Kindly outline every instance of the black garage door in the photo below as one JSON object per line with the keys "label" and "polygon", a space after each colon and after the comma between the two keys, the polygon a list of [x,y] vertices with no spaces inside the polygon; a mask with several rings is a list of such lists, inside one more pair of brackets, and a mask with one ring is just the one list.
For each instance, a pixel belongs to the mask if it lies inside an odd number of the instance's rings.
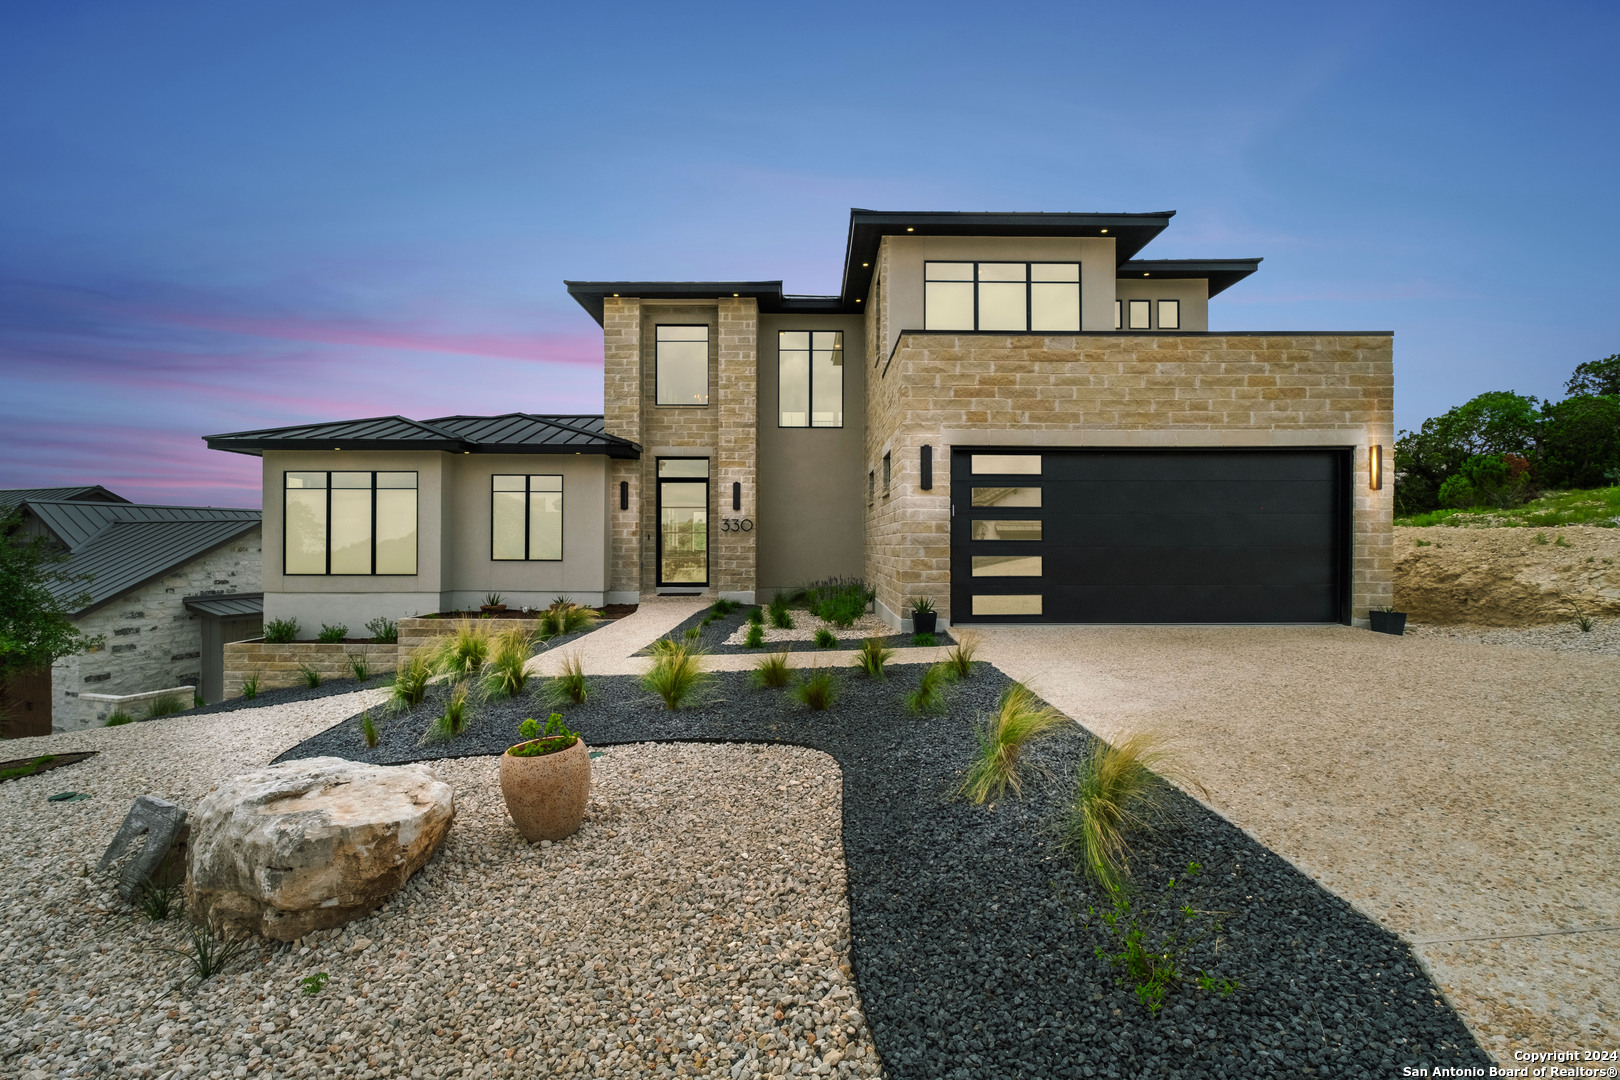
{"label": "black garage door", "polygon": [[957,448],[952,454],[952,621],[1058,622],[1062,623],[1349,622],[1349,450],[1057,450]]}

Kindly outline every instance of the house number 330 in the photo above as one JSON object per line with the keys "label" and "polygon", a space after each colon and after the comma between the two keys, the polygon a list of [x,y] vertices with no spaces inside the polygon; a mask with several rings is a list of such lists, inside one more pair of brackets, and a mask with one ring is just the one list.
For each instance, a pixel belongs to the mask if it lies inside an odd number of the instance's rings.
{"label": "house number 330", "polygon": [[721,532],[743,532],[752,531],[754,526],[752,520],[747,518],[738,519],[734,518],[722,519]]}

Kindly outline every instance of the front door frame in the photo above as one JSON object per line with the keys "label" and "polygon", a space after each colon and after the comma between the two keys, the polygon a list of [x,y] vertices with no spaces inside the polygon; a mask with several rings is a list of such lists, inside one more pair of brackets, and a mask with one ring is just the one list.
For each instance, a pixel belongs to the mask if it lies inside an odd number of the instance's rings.
{"label": "front door frame", "polygon": [[[713,463],[706,455],[680,456],[669,455],[656,458],[654,465],[655,501],[655,583],[657,588],[684,588],[703,589],[709,586],[711,576],[708,510],[709,512]],[[667,482],[672,483],[695,484],[701,482],[704,487],[705,539],[704,559],[705,575],[702,582],[668,582],[663,579],[663,485]],[[700,460],[708,462],[711,475],[703,477],[673,477],[666,479],[658,475],[658,464],[665,460]]]}

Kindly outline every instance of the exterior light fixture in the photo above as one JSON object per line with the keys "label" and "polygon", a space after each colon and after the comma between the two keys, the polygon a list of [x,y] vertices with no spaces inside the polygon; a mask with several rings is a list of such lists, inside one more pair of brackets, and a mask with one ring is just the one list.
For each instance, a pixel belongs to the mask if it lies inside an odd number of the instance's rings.
{"label": "exterior light fixture", "polygon": [[1104,228],[1100,230],[1101,234],[1105,234],[1109,231],[1105,228]]}
{"label": "exterior light fixture", "polygon": [[611,295],[616,298],[620,296],[620,294],[616,293],[615,293]]}
{"label": "exterior light fixture", "polygon": [[863,262],[862,266],[865,267],[869,267],[871,263],[865,262]]}
{"label": "exterior light fixture", "polygon": [[907,227],[907,232],[914,232],[914,228],[912,227]]}
{"label": "exterior light fixture", "polygon": [[1369,489],[1374,490],[1381,490],[1382,484],[1382,450],[1381,445],[1375,444],[1369,447]]}
{"label": "exterior light fixture", "polygon": [[1147,272],[1144,272],[1144,277],[1148,277],[1151,275]]}
{"label": "exterior light fixture", "polygon": [[862,298],[856,298],[855,302],[859,303],[862,302]]}
{"label": "exterior light fixture", "polygon": [[741,295],[737,293],[733,293],[733,297],[736,298],[740,296]]}

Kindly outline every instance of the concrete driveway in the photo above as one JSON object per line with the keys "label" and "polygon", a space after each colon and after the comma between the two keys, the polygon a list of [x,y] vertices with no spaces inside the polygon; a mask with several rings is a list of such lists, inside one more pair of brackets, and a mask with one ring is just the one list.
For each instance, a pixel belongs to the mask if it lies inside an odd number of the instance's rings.
{"label": "concrete driveway", "polygon": [[1104,738],[1146,729],[1165,735],[1209,790],[1214,808],[1410,943],[1488,1051],[1507,1062],[1515,1050],[1620,1049],[1620,661],[1610,657],[1382,635],[1346,628],[1028,627],[986,629],[980,654]]}

